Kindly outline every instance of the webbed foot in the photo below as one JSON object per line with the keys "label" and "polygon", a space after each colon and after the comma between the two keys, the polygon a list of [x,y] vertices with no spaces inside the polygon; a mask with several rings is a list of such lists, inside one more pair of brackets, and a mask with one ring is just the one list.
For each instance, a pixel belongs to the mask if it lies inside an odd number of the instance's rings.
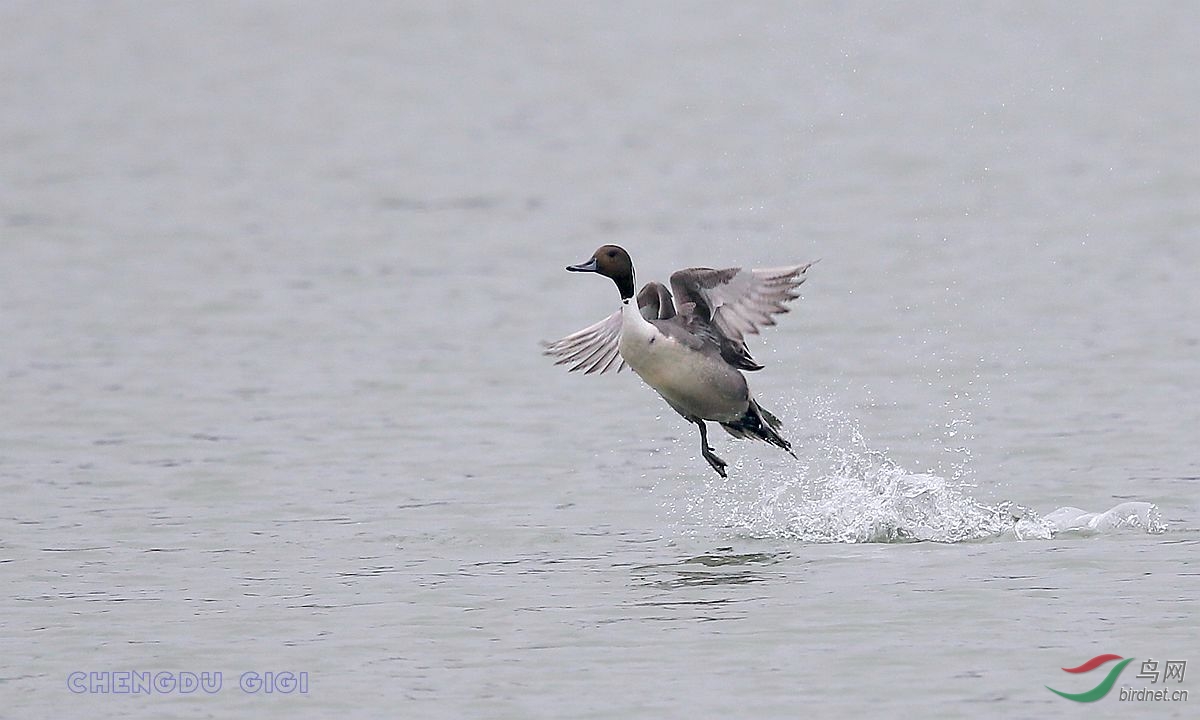
{"label": "webbed foot", "polygon": [[710,465],[721,477],[726,478],[727,474],[726,470],[727,464],[725,461],[712,452],[711,448],[705,447],[702,452],[703,457]]}

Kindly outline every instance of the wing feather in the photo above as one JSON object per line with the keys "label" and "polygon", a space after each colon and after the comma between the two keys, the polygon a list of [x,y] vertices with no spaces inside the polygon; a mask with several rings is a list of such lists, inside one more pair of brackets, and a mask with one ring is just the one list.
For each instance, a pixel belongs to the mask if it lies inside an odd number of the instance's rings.
{"label": "wing feather", "polygon": [[806,272],[813,263],[809,264],[749,270],[738,268],[717,270],[706,268],[691,268],[678,271],[671,276],[671,285],[679,304],[694,303],[696,312],[701,314],[734,343],[742,343],[746,334],[758,334],[762,328],[777,324],[773,316],[787,312],[786,303],[800,296],[796,290],[806,279]]}
{"label": "wing feather", "polygon": [[618,372],[624,369],[625,364],[619,353],[619,342],[621,326],[621,313],[619,310],[604,319],[554,342],[544,343],[544,354],[556,358],[555,365],[571,364],[570,372],[584,370],[586,374],[598,373],[602,374],[614,368]]}

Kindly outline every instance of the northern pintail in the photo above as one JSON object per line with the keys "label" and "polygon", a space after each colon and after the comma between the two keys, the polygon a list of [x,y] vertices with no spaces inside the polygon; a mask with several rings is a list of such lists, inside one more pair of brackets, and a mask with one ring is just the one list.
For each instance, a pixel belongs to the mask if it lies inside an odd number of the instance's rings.
{"label": "northern pintail", "polygon": [[725,478],[727,463],[715,454],[708,443],[706,421],[716,421],[734,437],[764,440],[792,454],[790,442],[780,435],[781,421],[754,401],[741,370],[758,370],[763,367],[749,355],[743,336],[774,324],[773,315],[789,311],[783,304],[800,296],[795,289],[805,281],[809,264],[766,269],[729,269],[691,268],[677,271],[669,278],[672,292],[656,281],[643,286],[634,305],[635,279],[633,263],[627,251],[616,245],[603,245],[586,262],[565,268],[574,272],[593,272],[612,278],[621,295],[622,307],[604,320],[547,345],[544,353],[558,358],[556,364],[574,363],[570,371],[585,370],[585,374],[630,368],[662,396],[677,413],[699,427],[703,456],[716,472]]}

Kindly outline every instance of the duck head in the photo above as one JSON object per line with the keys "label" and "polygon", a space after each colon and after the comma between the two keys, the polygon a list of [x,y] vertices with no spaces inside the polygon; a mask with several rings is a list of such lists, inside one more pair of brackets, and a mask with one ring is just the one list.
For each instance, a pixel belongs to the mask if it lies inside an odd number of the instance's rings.
{"label": "duck head", "polygon": [[566,270],[574,272],[594,272],[608,277],[613,280],[621,294],[622,300],[632,298],[634,294],[634,268],[629,254],[621,247],[614,245],[604,245],[596,250],[589,260],[581,264],[568,266]]}

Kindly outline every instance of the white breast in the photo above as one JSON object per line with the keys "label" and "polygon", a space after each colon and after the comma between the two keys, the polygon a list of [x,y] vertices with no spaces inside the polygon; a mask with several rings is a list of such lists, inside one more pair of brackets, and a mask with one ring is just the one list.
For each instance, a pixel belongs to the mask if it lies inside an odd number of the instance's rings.
{"label": "white breast", "polygon": [[701,353],[666,336],[655,326],[643,318],[634,302],[624,303],[619,350],[624,360],[643,380],[683,413],[711,420],[731,420],[741,416],[748,406],[748,392],[744,378],[736,369],[729,366],[718,355]]}

